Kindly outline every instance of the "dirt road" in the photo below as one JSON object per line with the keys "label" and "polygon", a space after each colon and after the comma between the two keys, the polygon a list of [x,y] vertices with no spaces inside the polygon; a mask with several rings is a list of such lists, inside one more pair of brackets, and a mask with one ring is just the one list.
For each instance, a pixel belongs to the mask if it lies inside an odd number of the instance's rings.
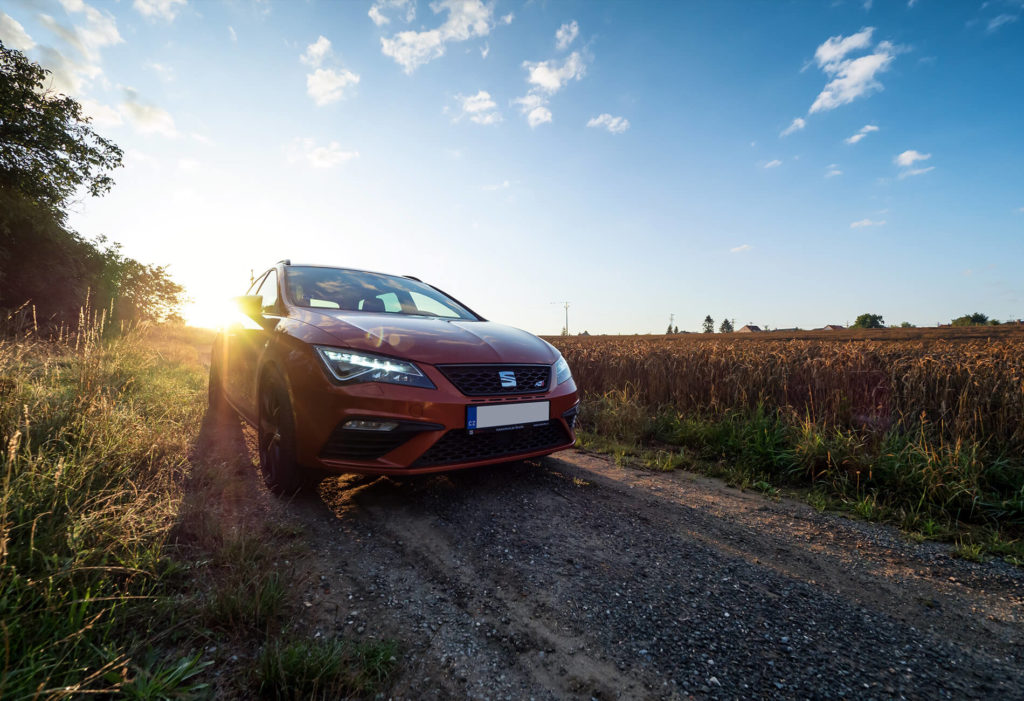
{"label": "dirt road", "polygon": [[948,545],[909,543],[894,530],[816,512],[806,505],[733,490],[719,482],[682,473],[651,473],[619,469],[601,457],[570,451],[544,460],[407,480],[342,477],[324,482],[318,495],[280,501],[261,488],[254,492],[268,516],[297,524],[302,554],[288,565],[302,581],[290,626],[312,637],[393,638],[401,644],[398,678],[388,694],[395,698],[545,699],[687,698],[1024,698],[1021,643],[1024,631],[1024,572],[1000,562],[978,564],[950,558]]}

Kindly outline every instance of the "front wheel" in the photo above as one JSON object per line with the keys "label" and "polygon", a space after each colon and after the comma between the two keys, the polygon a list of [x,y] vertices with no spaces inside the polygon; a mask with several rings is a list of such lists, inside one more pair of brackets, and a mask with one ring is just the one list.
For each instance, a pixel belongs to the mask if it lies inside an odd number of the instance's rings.
{"label": "front wheel", "polygon": [[287,392],[278,380],[269,379],[260,390],[258,437],[260,469],[265,483],[275,494],[290,495],[316,484],[309,473],[296,462],[296,445],[295,422]]}

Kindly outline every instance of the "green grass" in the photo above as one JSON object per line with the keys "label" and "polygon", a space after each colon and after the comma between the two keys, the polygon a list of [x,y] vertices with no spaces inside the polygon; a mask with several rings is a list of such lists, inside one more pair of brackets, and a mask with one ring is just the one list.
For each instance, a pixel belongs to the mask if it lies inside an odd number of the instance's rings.
{"label": "green grass", "polygon": [[584,399],[580,416],[580,447],[612,456],[616,464],[654,470],[689,469],[724,479],[731,486],[758,491],[775,498],[784,493],[802,498],[819,510],[838,510],[863,519],[893,523],[918,537],[941,540],[968,539],[971,547],[962,551],[1002,557],[1016,564],[1024,558],[1024,456],[1001,453],[990,445],[962,442],[944,443],[939,432],[923,421],[911,434],[893,429],[883,432],[824,427],[794,413],[757,406],[753,409],[684,414],[670,407],[647,407],[630,390],[619,390]]}
{"label": "green grass", "polygon": [[[237,666],[234,679],[213,678],[216,660],[205,653],[211,639],[269,646],[285,628],[296,574],[277,565],[273,556],[296,551],[303,530],[291,523],[267,523],[255,502],[249,458],[221,445],[199,445],[206,411],[206,369],[198,358],[211,334],[175,327],[142,329],[109,339],[95,322],[56,343],[21,339],[0,341],[0,672],[0,699],[73,698],[98,694],[141,699],[213,694],[218,683],[244,698],[256,695],[255,667]],[[392,666],[366,651],[349,655],[353,694],[380,691]]]}
{"label": "green grass", "polygon": [[317,699],[333,699],[367,695],[380,688],[390,676],[396,664],[396,646],[389,642],[357,644],[340,640],[297,640],[268,642],[261,650],[256,665],[259,695],[264,698],[284,700]]}

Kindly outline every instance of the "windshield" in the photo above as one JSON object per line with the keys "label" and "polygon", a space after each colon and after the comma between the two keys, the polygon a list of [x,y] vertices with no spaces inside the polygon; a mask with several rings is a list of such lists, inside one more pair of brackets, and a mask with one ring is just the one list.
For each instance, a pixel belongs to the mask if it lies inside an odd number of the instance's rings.
{"label": "windshield", "polygon": [[303,307],[379,313],[390,313],[479,321],[477,316],[451,298],[425,284],[407,278],[345,269],[290,266],[285,268],[285,278],[288,295],[294,304]]}

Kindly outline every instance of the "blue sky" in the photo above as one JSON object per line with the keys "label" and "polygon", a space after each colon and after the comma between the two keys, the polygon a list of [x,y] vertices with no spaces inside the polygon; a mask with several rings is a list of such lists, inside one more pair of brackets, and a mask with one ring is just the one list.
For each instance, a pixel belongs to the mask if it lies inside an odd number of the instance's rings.
{"label": "blue sky", "polygon": [[0,6],[0,39],[53,70],[52,87],[81,99],[99,132],[122,146],[127,156],[110,195],[76,203],[70,222],[83,236],[105,235],[141,261],[167,265],[195,300],[187,316],[206,322],[220,300],[244,292],[250,274],[283,257],[417,276],[453,294],[485,316],[541,333],[558,333],[569,300],[571,333],[663,332],[672,313],[680,329],[697,330],[705,314],[776,327],[846,323],[865,311],[924,326],[977,310],[1000,319],[1024,317],[1024,85],[1024,0],[824,2],[482,2],[475,0],[344,2],[133,0],[106,3],[71,0],[3,1]]}

